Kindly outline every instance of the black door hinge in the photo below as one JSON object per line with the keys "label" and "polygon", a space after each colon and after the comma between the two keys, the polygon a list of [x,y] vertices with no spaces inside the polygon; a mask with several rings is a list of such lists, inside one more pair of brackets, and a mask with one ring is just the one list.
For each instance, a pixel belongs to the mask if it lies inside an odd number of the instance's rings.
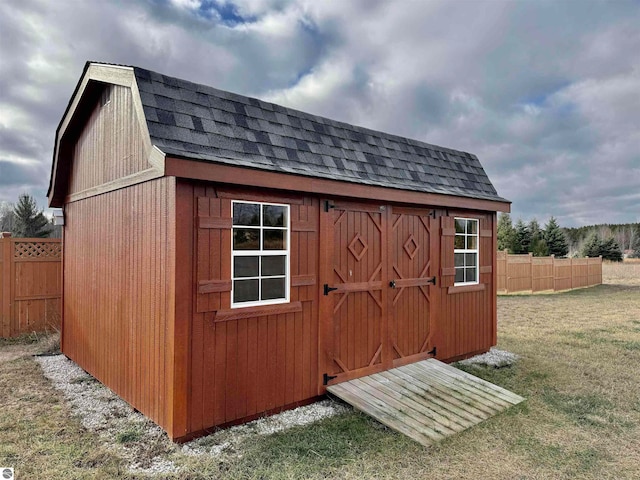
{"label": "black door hinge", "polygon": [[329,381],[333,380],[334,379],[338,377],[334,375],[334,376],[329,375],[326,373],[324,373],[323,376],[323,385],[328,385]]}
{"label": "black door hinge", "polygon": [[429,280],[429,284],[434,285],[436,285],[436,278],[435,276],[430,279]]}
{"label": "black door hinge", "polygon": [[425,352],[428,354],[433,356],[434,358],[436,355],[436,347],[434,346],[432,350],[428,352]]}
{"label": "black door hinge", "polygon": [[335,204],[331,203],[329,202],[331,201],[326,200],[325,203],[325,212],[329,212],[329,210],[335,208]]}
{"label": "black door hinge", "polygon": [[325,296],[330,295],[328,294],[332,291],[338,290],[338,288],[336,287],[329,287],[329,285],[328,284],[324,284],[323,290]]}

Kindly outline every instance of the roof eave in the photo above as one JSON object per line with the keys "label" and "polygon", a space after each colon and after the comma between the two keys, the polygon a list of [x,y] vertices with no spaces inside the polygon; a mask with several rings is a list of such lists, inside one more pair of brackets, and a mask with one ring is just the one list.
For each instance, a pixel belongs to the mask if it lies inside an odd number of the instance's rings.
{"label": "roof eave", "polygon": [[[60,162],[61,144],[68,132],[74,118],[83,102],[88,89],[92,82],[120,85],[137,90],[137,87],[133,67],[87,62],[84,67],[82,75],[76,86],[59,124],[56,131],[51,173],[47,196],[50,207],[62,207],[67,192],[61,191],[60,183],[61,166]],[[151,148],[150,137],[146,131],[146,140]]]}
{"label": "roof eave", "polygon": [[182,178],[215,182],[250,187],[267,188],[332,196],[338,196],[364,199],[368,198],[400,203],[425,205],[449,208],[469,209],[496,212],[509,212],[511,202],[500,197],[490,199],[441,193],[433,193],[357,183],[266,170],[254,169],[244,166],[234,166],[172,155],[166,155],[165,174]]}

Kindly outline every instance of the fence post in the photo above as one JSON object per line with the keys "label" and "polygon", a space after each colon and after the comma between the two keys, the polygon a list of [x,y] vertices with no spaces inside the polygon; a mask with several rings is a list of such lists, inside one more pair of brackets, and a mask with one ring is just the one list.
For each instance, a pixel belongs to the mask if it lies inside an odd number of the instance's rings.
{"label": "fence post", "polygon": [[556,284],[556,279],[555,260],[555,254],[550,255],[550,256],[552,260],[552,265],[553,285],[553,290],[554,292],[557,291]]}
{"label": "fence post", "polygon": [[[571,273],[571,289],[575,288],[574,287],[574,272],[573,257],[570,257]],[[587,263],[589,257],[585,257],[587,258]]]}
{"label": "fence post", "polygon": [[509,264],[509,256],[508,249],[504,249],[505,257],[505,293],[509,293]]}
{"label": "fence post", "polygon": [[533,257],[533,253],[529,251],[528,256],[529,254],[530,274],[530,279],[531,291],[533,294],[534,290],[534,283],[533,264],[533,260],[532,262]]}
{"label": "fence post", "polygon": [[10,234],[3,232],[0,241],[0,254],[2,257],[2,290],[0,293],[0,329],[3,337],[8,337],[11,332],[11,283],[11,243]]}

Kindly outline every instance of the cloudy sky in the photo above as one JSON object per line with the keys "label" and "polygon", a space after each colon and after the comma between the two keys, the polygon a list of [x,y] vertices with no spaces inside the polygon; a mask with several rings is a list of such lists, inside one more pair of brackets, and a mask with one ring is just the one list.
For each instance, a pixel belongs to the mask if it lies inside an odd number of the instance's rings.
{"label": "cloudy sky", "polygon": [[640,1],[579,0],[474,0],[384,0],[217,0],[77,0],[1,0],[0,5],[0,201],[14,201],[20,192],[30,192],[45,207],[55,130],[87,59],[137,66],[267,100],[320,115],[477,154],[500,194],[513,202],[512,215],[526,220],[536,217],[543,223],[553,214],[564,227],[603,223],[640,222]]}

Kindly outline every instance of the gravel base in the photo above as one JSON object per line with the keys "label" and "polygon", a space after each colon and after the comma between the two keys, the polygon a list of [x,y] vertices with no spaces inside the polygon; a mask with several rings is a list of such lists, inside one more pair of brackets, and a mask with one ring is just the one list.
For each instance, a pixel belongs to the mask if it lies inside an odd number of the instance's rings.
{"label": "gravel base", "polygon": [[168,474],[177,472],[179,468],[168,457],[182,454],[190,456],[204,455],[216,457],[223,455],[242,455],[242,444],[258,435],[269,435],[296,426],[309,424],[325,418],[347,412],[351,408],[332,400],[325,400],[241,425],[226,429],[181,445],[171,442],[164,431],[83,370],[76,364],[63,355],[35,357],[42,369],[45,377],[51,381],[54,387],[62,392],[84,427],[99,434],[106,445],[117,450],[117,454],[128,461],[130,473],[143,475]]}
{"label": "gravel base", "polygon": [[497,368],[507,367],[513,365],[521,357],[518,355],[507,351],[491,348],[490,351],[458,362],[459,364],[471,366],[472,365],[482,365]]}

